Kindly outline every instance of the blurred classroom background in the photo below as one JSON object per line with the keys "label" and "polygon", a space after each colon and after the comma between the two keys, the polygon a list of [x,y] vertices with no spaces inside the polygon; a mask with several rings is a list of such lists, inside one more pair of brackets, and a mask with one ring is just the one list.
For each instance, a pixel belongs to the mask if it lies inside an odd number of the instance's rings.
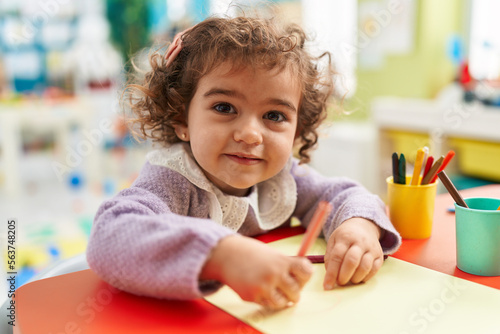
{"label": "blurred classroom background", "polygon": [[500,11],[500,4],[494,0],[289,0],[273,1],[273,7],[260,0],[227,1],[216,0],[1,0],[0,5],[0,205],[2,254],[6,249],[7,219],[17,219],[16,235],[18,284],[25,282],[42,269],[60,259],[84,252],[95,212],[100,203],[132,183],[144,161],[145,154],[152,147],[149,142],[138,143],[132,138],[121,118],[119,99],[132,55],[148,53],[148,47],[170,41],[175,33],[212,15],[237,13],[236,4],[244,8],[256,8],[301,24],[317,38],[313,48],[331,50],[340,75],[337,80],[338,96],[343,97],[342,112],[332,109],[329,123],[322,128],[319,149],[314,153],[312,165],[325,175],[352,177],[385,199],[385,178],[391,175],[390,155],[395,151],[406,154],[410,169],[418,147],[429,146],[431,155],[438,156],[453,148],[457,154],[447,170],[459,189],[500,181],[500,34],[500,20],[493,16]]}

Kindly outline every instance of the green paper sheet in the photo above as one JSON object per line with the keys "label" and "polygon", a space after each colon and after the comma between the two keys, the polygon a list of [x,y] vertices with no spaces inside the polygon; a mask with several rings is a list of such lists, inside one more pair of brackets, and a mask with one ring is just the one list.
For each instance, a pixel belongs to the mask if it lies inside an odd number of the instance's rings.
{"label": "green paper sheet", "polygon": [[[289,308],[275,312],[267,311],[257,304],[244,301],[228,287],[224,287],[216,293],[205,299],[211,303],[264,333],[309,334],[324,333],[394,333],[398,334],[413,333],[467,333],[500,334],[500,290],[478,284],[389,257],[375,277],[366,283],[337,288],[331,291],[324,291],[322,285],[325,273],[324,264],[315,264],[315,271],[312,278],[306,285],[297,304]],[[295,255],[299,247],[302,236],[296,236],[268,244],[288,255]],[[325,242],[320,238],[313,247],[313,253],[322,253],[325,249]]]}

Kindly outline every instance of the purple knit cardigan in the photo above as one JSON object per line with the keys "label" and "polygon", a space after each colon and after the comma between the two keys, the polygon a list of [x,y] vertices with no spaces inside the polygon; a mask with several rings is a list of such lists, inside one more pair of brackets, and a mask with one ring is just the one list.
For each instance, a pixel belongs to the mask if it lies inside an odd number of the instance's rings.
{"label": "purple knit cardigan", "polygon": [[[236,233],[251,236],[267,232],[259,227],[255,217],[257,213],[250,207],[244,222],[237,233],[210,219],[209,214],[210,203],[207,192],[195,186],[179,173],[167,167],[146,163],[137,179],[132,186],[101,205],[97,212],[87,248],[87,260],[91,269],[111,285],[134,294],[169,299],[194,299],[213,292],[221,286],[218,282],[200,282],[198,277],[210,251],[221,238]],[[306,223],[310,220],[320,200],[326,200],[334,206],[322,232],[326,239],[345,220],[354,217],[361,217],[372,220],[386,232],[380,241],[385,255],[395,252],[401,244],[401,238],[386,216],[384,203],[377,197],[358,184],[346,178],[325,178],[309,167],[301,167],[294,158],[290,171],[296,183],[297,199],[293,216]]]}

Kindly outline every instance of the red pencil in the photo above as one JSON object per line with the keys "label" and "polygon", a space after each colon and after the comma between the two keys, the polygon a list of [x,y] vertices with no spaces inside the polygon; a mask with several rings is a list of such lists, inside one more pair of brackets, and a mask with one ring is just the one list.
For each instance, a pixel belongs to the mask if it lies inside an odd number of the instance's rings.
{"label": "red pencil", "polygon": [[308,255],[306,256],[305,257],[312,263],[324,263],[324,255]]}
{"label": "red pencil", "polygon": [[437,180],[439,172],[443,171],[446,167],[452,158],[454,157],[455,153],[453,150],[450,150],[446,155],[441,166],[435,176],[431,179],[430,183],[434,183]]}
{"label": "red pencil", "polygon": [[324,255],[308,255],[307,257],[311,262],[312,263],[324,263]]}
{"label": "red pencil", "polygon": [[434,160],[433,156],[429,156],[426,162],[426,164],[423,175],[422,176],[422,180],[429,171],[434,161]]}
{"label": "red pencil", "polygon": [[312,218],[303,238],[299,251],[297,256],[305,256],[309,249],[315,241],[318,236],[325,221],[332,208],[331,204],[325,201],[321,201],[318,206]]}

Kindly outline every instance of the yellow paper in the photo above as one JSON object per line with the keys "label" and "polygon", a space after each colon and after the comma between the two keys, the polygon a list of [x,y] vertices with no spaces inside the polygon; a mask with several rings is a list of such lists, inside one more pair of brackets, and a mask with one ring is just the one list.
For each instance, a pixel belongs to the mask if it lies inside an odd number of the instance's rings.
{"label": "yellow paper", "polygon": [[[390,257],[386,261],[376,276],[366,283],[337,288],[331,291],[323,291],[324,264],[316,264],[313,276],[304,288],[299,302],[292,307],[276,312],[267,311],[257,304],[244,301],[233,291],[226,286],[206,300],[264,333],[309,334],[324,333],[394,333],[398,334],[413,333],[469,333],[500,334],[500,291],[495,289],[435,271]],[[294,255],[298,250],[302,236],[296,236],[268,244],[288,255]],[[314,247],[314,251],[319,253],[324,252],[325,246],[324,240],[318,240]]]}

